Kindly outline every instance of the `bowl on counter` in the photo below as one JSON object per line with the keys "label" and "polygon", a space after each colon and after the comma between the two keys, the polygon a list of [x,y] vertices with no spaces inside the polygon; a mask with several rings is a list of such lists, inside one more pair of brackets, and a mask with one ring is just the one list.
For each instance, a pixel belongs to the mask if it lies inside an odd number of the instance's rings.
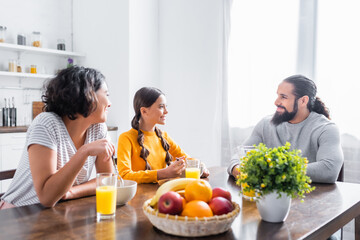
{"label": "bowl on counter", "polygon": [[240,206],[236,202],[232,202],[234,207],[233,211],[226,214],[221,215],[217,215],[210,217],[192,217],[173,215],[159,213],[159,211],[150,206],[151,199],[149,199],[143,203],[143,209],[144,213],[152,224],[157,228],[166,233],[172,235],[186,237],[202,237],[212,235],[216,235],[227,231],[230,229],[233,222],[238,215],[240,211]]}
{"label": "bowl on counter", "polygon": [[124,183],[122,187],[119,180],[117,182],[117,205],[123,205],[127,203],[129,201],[135,196],[137,189],[137,183],[136,181],[128,180],[123,180]]}

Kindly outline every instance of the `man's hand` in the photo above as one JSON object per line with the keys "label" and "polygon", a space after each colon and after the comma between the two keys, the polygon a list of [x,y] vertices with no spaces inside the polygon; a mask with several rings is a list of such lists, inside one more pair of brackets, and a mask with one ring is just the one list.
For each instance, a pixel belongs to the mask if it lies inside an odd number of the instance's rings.
{"label": "man's hand", "polygon": [[240,174],[240,172],[239,165],[235,165],[232,170],[232,175],[236,178],[234,179],[238,179]]}

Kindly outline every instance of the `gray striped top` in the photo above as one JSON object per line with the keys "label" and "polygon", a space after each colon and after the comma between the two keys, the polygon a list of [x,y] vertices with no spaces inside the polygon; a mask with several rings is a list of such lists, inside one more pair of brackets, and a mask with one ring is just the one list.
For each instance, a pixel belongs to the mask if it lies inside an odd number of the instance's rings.
{"label": "gray striped top", "polygon": [[[21,206],[40,203],[34,187],[29,164],[28,147],[32,144],[38,144],[49,148],[57,152],[57,170],[63,167],[77,151],[63,121],[57,114],[49,112],[45,112],[40,114],[34,119],[27,132],[26,139],[26,143],[23,150],[23,153],[18,166],[14,177],[8,189],[2,198],[6,201],[17,206]],[[105,123],[91,125],[87,131],[85,144],[107,137],[107,128]],[[74,185],[78,185],[89,180],[96,158],[95,156],[89,156],[76,178]]]}

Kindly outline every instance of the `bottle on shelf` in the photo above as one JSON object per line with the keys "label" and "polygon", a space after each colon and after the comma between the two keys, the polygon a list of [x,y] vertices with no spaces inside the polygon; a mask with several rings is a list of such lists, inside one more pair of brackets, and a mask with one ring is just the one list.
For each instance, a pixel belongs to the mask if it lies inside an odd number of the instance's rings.
{"label": "bottle on shelf", "polygon": [[[10,126],[15,127],[17,126],[17,122],[16,124],[17,118],[17,111],[15,107],[15,99],[16,98],[12,97],[12,107],[11,107],[9,102],[9,107],[10,113],[9,111],[10,119]],[[10,99],[9,100],[10,102]]]}
{"label": "bottle on shelf", "polygon": [[8,99],[4,98],[4,107],[2,111],[2,116],[3,120],[2,123],[3,121],[3,126],[8,126],[8,120],[9,116],[8,115],[7,100]]}
{"label": "bottle on shelf", "polygon": [[5,26],[0,26],[0,42],[5,42],[5,36],[7,27]]}
{"label": "bottle on shelf", "polygon": [[17,65],[16,60],[11,60],[13,59],[9,60],[9,66],[8,71],[11,72],[16,72],[17,70]]}

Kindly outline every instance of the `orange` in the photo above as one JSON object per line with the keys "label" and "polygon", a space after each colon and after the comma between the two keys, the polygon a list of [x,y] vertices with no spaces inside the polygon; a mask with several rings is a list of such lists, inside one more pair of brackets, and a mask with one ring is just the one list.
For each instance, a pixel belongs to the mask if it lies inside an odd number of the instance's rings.
{"label": "orange", "polygon": [[206,202],[199,200],[194,200],[187,203],[186,204],[181,214],[181,216],[196,217],[212,217],[213,215],[213,213],[210,207]]}
{"label": "orange", "polygon": [[197,180],[187,184],[185,188],[185,198],[187,202],[194,200],[201,200],[207,203],[208,202],[211,200],[212,196],[212,189],[210,185],[207,181],[203,180]]}
{"label": "orange", "polygon": [[182,201],[182,206],[184,210],[186,203],[186,201],[184,197],[181,197]]}

